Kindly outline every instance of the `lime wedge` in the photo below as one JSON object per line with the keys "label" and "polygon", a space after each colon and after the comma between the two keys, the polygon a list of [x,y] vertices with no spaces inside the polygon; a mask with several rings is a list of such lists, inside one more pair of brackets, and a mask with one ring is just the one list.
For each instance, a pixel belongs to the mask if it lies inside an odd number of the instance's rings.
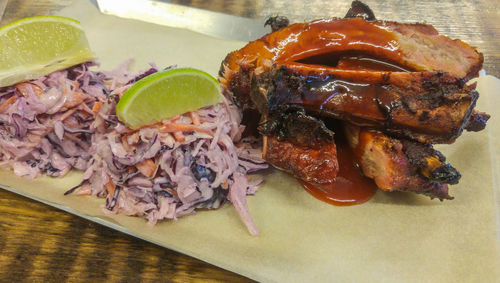
{"label": "lime wedge", "polygon": [[118,103],[116,108],[116,112],[118,119],[131,128],[136,129],[142,126],[158,122],[171,117],[221,102],[222,98],[219,89],[219,84],[215,78],[208,74],[199,70],[188,68],[181,68],[161,71],[150,75],[140,80],[130,87],[124,94]]}
{"label": "lime wedge", "polygon": [[94,59],[94,56],[89,47],[87,39],[79,22],[75,20],[63,17],[53,16],[42,16],[22,19],[1,27],[0,28],[0,87],[14,84],[21,81],[39,78],[52,72]]}

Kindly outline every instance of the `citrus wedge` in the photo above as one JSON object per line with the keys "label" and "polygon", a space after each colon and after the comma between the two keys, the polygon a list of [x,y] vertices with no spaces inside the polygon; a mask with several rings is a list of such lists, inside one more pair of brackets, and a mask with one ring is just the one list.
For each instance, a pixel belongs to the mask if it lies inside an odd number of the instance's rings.
{"label": "citrus wedge", "polygon": [[158,122],[171,117],[221,102],[222,98],[219,89],[219,84],[215,78],[208,74],[199,70],[188,68],[180,68],[166,70],[155,73],[143,78],[130,87],[124,94],[118,103],[116,108],[116,112],[118,119],[131,128],[136,129],[142,126]]}
{"label": "citrus wedge", "polygon": [[52,72],[94,59],[94,56],[90,49],[86,36],[79,22],[69,18],[54,16],[41,16],[22,19],[1,27],[0,28],[0,87],[14,84],[21,81],[39,78]]}

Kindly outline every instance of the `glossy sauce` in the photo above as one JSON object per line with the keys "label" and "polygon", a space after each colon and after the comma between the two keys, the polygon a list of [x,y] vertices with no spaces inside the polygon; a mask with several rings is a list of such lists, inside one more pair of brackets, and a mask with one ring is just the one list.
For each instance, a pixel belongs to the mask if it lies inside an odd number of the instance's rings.
{"label": "glossy sauce", "polygon": [[378,58],[369,55],[362,52],[349,51],[345,52],[334,52],[321,54],[305,58],[297,61],[298,63],[308,65],[322,66],[344,70],[363,71],[361,70],[380,72],[411,72],[411,69],[386,59]]}
{"label": "glossy sauce", "polygon": [[[355,83],[331,78],[325,80],[309,81],[309,90],[302,93],[300,103],[307,108],[311,105],[320,106],[319,111],[329,111],[333,109],[338,111],[331,116],[343,119],[340,113],[353,114],[359,114],[368,123],[372,121],[383,121],[391,118],[386,115],[391,112],[391,99],[386,96],[384,87],[379,84],[369,84]],[[312,184],[304,181],[300,181],[306,191],[315,197],[330,204],[343,206],[361,204],[371,199],[377,190],[377,186],[373,180],[364,176],[356,163],[362,152],[361,148],[354,150],[348,145],[341,126],[337,123],[333,128],[335,134],[335,140],[337,148],[337,156],[339,164],[339,173],[333,182],[328,184]],[[326,57],[316,57],[304,63],[318,64],[318,60],[322,60],[333,67],[349,70],[363,70],[397,72],[408,72],[404,68],[386,61],[363,56],[346,55],[338,58],[329,56],[329,62]]]}
{"label": "glossy sauce", "polygon": [[347,143],[344,137],[336,134],[337,155],[340,169],[338,174],[333,183],[325,185],[312,184],[304,181],[300,181],[305,190],[318,199],[334,205],[345,206],[359,204],[363,203],[371,199],[377,190],[377,187],[372,179],[370,179],[362,175],[361,171],[355,163],[356,158],[354,153]]}
{"label": "glossy sauce", "polygon": [[[342,120],[350,121],[360,126],[376,128],[381,128],[393,123],[393,116],[390,114],[394,106],[401,105],[392,103],[391,91],[387,91],[385,86],[376,84],[363,84],[340,80],[333,78],[329,78],[324,80],[310,80],[305,87],[303,87],[298,95],[281,96],[288,99],[287,103],[300,105],[310,112],[323,117],[331,117]],[[277,91],[282,90],[277,87]]]}
{"label": "glossy sauce", "polygon": [[361,52],[369,52],[371,56],[382,58],[397,58],[401,56],[399,49],[399,44],[394,32],[390,31],[382,24],[371,23],[358,18],[337,20],[337,19],[319,20],[303,24],[294,24],[271,35],[274,35],[265,40],[272,43],[268,45],[272,54],[274,53],[273,60],[280,64],[283,61],[297,61],[309,57],[321,54],[333,52],[341,52],[351,50]]}
{"label": "glossy sauce", "polygon": [[409,70],[397,65],[387,61],[368,57],[360,56],[353,56],[351,57],[346,57],[339,59],[336,67],[341,69],[350,70],[365,70],[378,71],[399,72],[409,72]]}
{"label": "glossy sauce", "polygon": [[[389,115],[394,105],[399,105],[399,102],[395,104],[395,100],[393,92],[383,82],[373,83],[363,83],[340,79],[335,75],[314,77],[316,76],[309,75],[302,78],[304,81],[304,85],[300,90],[300,95],[290,95],[286,96],[289,103],[301,105],[310,111],[322,112],[320,115],[332,116],[344,120],[356,121],[357,124],[368,126],[383,126],[392,119]],[[338,70],[361,71],[369,71],[378,72],[381,78],[386,74],[393,72],[409,72],[408,70],[387,60],[369,57],[359,54],[357,55],[351,54],[325,54],[318,56],[307,58],[299,63],[301,64],[332,67]]]}
{"label": "glossy sauce", "polygon": [[[361,70],[378,71],[381,81],[377,83],[359,83],[343,80],[333,76],[316,80],[310,76],[307,81],[309,89],[304,89],[300,97],[295,97],[296,101],[289,101],[303,106],[307,109],[323,111],[333,111],[331,116],[342,119],[342,115],[348,115],[359,116],[369,124],[373,121],[385,122],[391,106],[386,104],[383,73],[394,72],[409,72],[406,68],[396,65],[385,59],[400,57],[398,42],[393,33],[380,26],[358,19],[350,19],[341,21],[331,20],[318,21],[308,24],[307,28],[297,25],[293,25],[285,31],[275,33],[278,38],[284,36],[280,42],[268,50],[274,55],[273,60],[278,63],[295,62],[306,65],[324,66],[344,70]],[[356,158],[355,154],[343,136],[341,128],[337,127],[334,131],[339,165],[339,173],[332,183],[319,185],[300,181],[304,188],[313,196],[323,201],[336,205],[353,205],[363,203],[371,199],[377,190],[374,181],[362,175],[361,171],[355,162]]]}

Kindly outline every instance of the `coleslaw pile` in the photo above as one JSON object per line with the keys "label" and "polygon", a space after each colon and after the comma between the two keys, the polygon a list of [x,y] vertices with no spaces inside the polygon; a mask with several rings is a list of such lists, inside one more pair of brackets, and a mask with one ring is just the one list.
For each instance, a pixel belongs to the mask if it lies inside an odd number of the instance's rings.
{"label": "coleslaw pile", "polygon": [[83,182],[66,192],[106,198],[104,211],[144,217],[152,224],[164,219],[174,219],[195,213],[195,209],[216,209],[228,200],[233,204],[251,235],[257,235],[258,231],[249,213],[246,201],[246,195],[255,193],[261,179],[250,182],[246,174],[268,167],[261,157],[261,148],[256,140],[240,138],[244,128],[240,125],[241,117],[236,107],[227,101],[168,119],[133,131],[118,120],[116,114],[116,105],[122,94],[136,81],[159,70],[154,66],[135,77],[127,71],[131,59],[110,72],[96,72],[88,69],[98,64],[92,62],[81,64],[32,81],[19,83],[13,86],[0,88],[0,166],[14,171],[16,175],[35,179],[43,174],[54,177],[64,176],[71,168],[84,171]]}
{"label": "coleslaw pile", "polygon": [[228,200],[234,205],[250,234],[257,235],[258,231],[249,213],[246,201],[246,194],[254,194],[262,179],[249,182],[247,174],[268,167],[261,155],[261,149],[256,140],[240,138],[244,128],[240,123],[240,115],[236,107],[227,101],[168,119],[156,124],[143,127],[133,131],[118,120],[115,113],[116,105],[120,97],[134,82],[147,75],[157,71],[155,66],[131,80],[126,70],[127,62],[107,76],[116,78],[111,84],[114,90],[100,107],[95,119],[91,126],[93,132],[91,149],[92,157],[84,174],[82,183],[66,193],[78,190],[79,195],[92,195],[106,198],[105,211],[143,217],[151,224],[164,219],[171,219],[175,220],[179,217],[192,214],[198,209],[216,209]]}
{"label": "coleslaw pile", "polygon": [[94,107],[97,101],[104,101],[109,91],[109,87],[105,83],[106,76],[102,73],[92,71],[88,68],[97,64],[89,62],[56,72],[36,80],[19,83],[13,86],[0,88],[0,167],[12,169],[16,175],[31,178],[39,177],[43,173],[55,177],[63,176],[72,168],[80,170],[85,170],[91,157],[89,153],[93,131],[90,127],[94,120],[96,115]]}

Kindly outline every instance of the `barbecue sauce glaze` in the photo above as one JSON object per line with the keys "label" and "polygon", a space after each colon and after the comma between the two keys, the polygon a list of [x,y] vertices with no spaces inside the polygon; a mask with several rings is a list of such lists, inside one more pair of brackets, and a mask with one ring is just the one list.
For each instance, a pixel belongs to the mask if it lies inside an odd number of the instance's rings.
{"label": "barbecue sauce glaze", "polygon": [[337,150],[337,156],[339,164],[339,171],[337,176],[332,183],[326,184],[314,184],[299,180],[305,190],[315,197],[321,200],[331,204],[342,206],[352,205],[364,203],[372,198],[376,191],[377,187],[372,179],[363,176],[361,170],[356,163],[355,151],[351,149],[347,142],[340,129],[337,129],[341,131],[336,131],[335,139]]}
{"label": "barbecue sauce glaze", "polygon": [[[312,47],[297,54],[285,54],[289,52],[297,53],[295,49],[283,47],[273,51],[278,62],[282,58],[308,65],[320,65],[346,70],[364,70],[388,72],[407,72],[411,70],[380,58],[389,58],[399,55],[398,45],[393,45],[394,40],[393,35],[382,28],[374,25],[365,25],[360,19],[352,19],[347,26],[342,22],[335,22],[335,29],[327,29],[325,25],[333,25],[329,22],[316,22],[314,26],[321,34],[317,42],[318,46],[324,46],[324,41],[334,42],[329,54],[320,54],[316,53],[322,48],[315,48],[314,44],[308,44]],[[377,188],[373,180],[363,176],[361,170],[356,163],[357,159],[353,149],[351,149],[343,135],[342,126],[334,128],[339,166],[339,173],[331,184],[313,184],[300,181],[304,188],[316,198],[335,205],[351,205],[358,204],[368,201],[375,193]],[[367,84],[357,84],[333,79],[319,84],[311,97],[302,97],[300,105],[304,105],[307,110],[308,103],[317,104],[335,103],[335,99],[341,99],[346,95],[352,98],[349,109],[344,109],[346,113],[357,113],[358,104],[366,107],[367,103],[357,103],[358,100],[369,99],[375,99],[383,90],[380,86]],[[291,34],[298,37],[283,41],[292,45],[298,42],[314,42],[315,38],[304,38],[313,33]],[[344,52],[347,45],[355,45],[350,47],[362,53],[364,43],[368,43],[371,47],[371,54],[349,54]],[[361,111],[373,113],[374,117],[383,118],[385,113],[380,113],[381,109],[377,107],[373,109],[362,109]],[[365,32],[352,32],[357,30]],[[328,32],[332,30],[336,32]]]}
{"label": "barbecue sauce glaze", "polygon": [[[364,176],[356,162],[360,158],[359,154],[348,145],[341,126],[337,122],[334,127],[337,156],[339,164],[339,171],[337,176],[332,183],[326,184],[314,184],[299,180],[305,190],[313,196],[321,200],[334,205],[343,206],[354,205],[363,203],[371,199],[377,190],[377,187],[373,180]],[[359,56],[348,56],[334,60],[335,67],[350,70],[376,70],[394,72],[405,72],[409,71],[401,67],[385,61]],[[371,87],[362,87],[359,90],[351,87],[356,93],[353,95],[374,96],[375,90]]]}

